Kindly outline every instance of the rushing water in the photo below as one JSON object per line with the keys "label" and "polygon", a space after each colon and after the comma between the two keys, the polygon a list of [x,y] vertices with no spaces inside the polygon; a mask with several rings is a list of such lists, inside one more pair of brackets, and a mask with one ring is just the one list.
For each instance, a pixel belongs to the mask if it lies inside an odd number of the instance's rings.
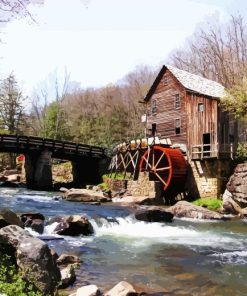
{"label": "rushing water", "polygon": [[[106,290],[122,280],[126,280],[138,287],[142,290],[157,295],[221,295],[226,296],[247,295],[247,226],[246,221],[212,222],[208,221],[197,221],[176,219],[173,223],[147,223],[135,220],[131,212],[128,208],[115,205],[89,205],[58,200],[54,200],[54,196],[60,195],[55,193],[30,191],[22,189],[0,188],[0,205],[11,209],[17,212],[40,212],[47,218],[58,215],[86,214],[92,223],[95,234],[89,237],[60,237],[46,242],[59,253],[68,253],[80,256],[83,262],[77,272],[77,281],[75,287],[90,283],[98,285],[102,290]],[[52,225],[45,228],[44,238],[48,235],[52,235]]]}

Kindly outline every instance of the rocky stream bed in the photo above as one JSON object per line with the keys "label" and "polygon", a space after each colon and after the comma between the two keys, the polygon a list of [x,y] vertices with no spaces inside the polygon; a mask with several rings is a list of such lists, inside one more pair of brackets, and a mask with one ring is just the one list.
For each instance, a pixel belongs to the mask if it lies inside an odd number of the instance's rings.
{"label": "rocky stream bed", "polygon": [[[2,222],[0,232],[0,237],[6,239],[16,250],[16,257],[20,268],[24,270],[29,266],[27,276],[32,270],[37,275],[38,287],[47,295],[52,294],[55,287],[60,280],[61,273],[65,276],[70,275],[60,287],[65,295],[147,295],[244,295],[247,290],[247,285],[245,279],[247,275],[247,254],[246,249],[247,239],[246,220],[238,218],[232,220],[231,217],[199,208],[186,202],[180,202],[171,208],[137,205],[133,206],[116,203],[75,202],[62,199],[61,193],[55,192],[39,192],[18,188],[0,188],[0,195],[1,209],[7,208],[17,214],[21,222],[4,221],[8,224],[19,224],[19,226],[7,226]],[[37,258],[44,258],[34,263]],[[42,281],[46,276],[49,280]],[[8,220],[12,215],[7,215]],[[14,238],[11,243],[10,237]]]}

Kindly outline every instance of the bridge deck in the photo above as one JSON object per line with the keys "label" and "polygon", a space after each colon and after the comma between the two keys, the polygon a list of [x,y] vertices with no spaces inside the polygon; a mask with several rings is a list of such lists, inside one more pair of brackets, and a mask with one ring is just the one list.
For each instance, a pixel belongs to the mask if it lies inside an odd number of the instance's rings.
{"label": "bridge deck", "polygon": [[6,135],[0,135],[0,152],[12,152],[16,153],[35,152],[39,152],[47,150],[52,152],[52,156],[56,158],[67,159],[71,159],[77,157],[82,157],[82,156],[94,158],[102,158],[106,157],[105,150],[104,148],[95,146],[91,146],[86,144],[78,144],[71,142],[55,140],[37,137],[31,136]]}

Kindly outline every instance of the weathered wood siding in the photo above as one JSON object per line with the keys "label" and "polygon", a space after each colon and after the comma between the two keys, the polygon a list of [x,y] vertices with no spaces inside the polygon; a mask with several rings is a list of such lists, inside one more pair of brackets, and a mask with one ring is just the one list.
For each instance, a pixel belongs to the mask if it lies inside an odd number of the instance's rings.
{"label": "weathered wood siding", "polygon": [[[203,145],[203,134],[210,133],[210,143],[216,145],[218,136],[218,120],[217,116],[218,106],[218,100],[204,96],[200,94],[190,93],[192,92],[187,92],[186,99],[187,126],[188,128],[188,147],[190,148],[195,145]],[[200,105],[204,109],[200,111]]]}
{"label": "weathered wood siding", "polygon": [[[194,159],[208,157],[230,157],[232,149],[236,149],[238,134],[236,120],[226,112],[222,112],[219,102],[219,98],[211,97],[186,89],[168,69],[163,72],[159,72],[161,76],[157,76],[157,83],[155,82],[153,86],[153,92],[147,103],[147,135],[151,137],[152,124],[156,124],[156,135],[162,138],[170,138],[173,144],[177,143],[186,145],[190,157]],[[176,119],[179,119],[181,123],[180,128],[180,133],[176,133],[175,124]],[[180,106],[176,107],[176,95],[180,96]],[[153,112],[155,108],[156,112]]]}
{"label": "weathered wood siding", "polygon": [[[170,72],[169,70],[166,70],[156,89],[154,93],[150,99],[147,104],[148,114],[149,114],[147,122],[149,129],[152,123],[156,123],[157,131],[157,135],[163,138],[170,138],[173,143],[180,143],[187,144],[187,131],[186,106],[185,102],[186,96],[186,92],[184,88]],[[175,134],[175,119],[180,119],[181,125],[180,134]],[[153,100],[156,100],[157,113],[152,115],[151,109]],[[180,97],[180,107],[178,108],[175,107],[175,97],[178,93]]]}

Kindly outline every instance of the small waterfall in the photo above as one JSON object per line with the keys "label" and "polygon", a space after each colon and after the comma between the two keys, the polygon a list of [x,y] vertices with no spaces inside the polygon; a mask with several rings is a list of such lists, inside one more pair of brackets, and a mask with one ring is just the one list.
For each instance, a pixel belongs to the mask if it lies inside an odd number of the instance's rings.
{"label": "small waterfall", "polygon": [[208,230],[202,231],[196,229],[191,226],[188,227],[184,226],[179,226],[175,224],[156,223],[149,223],[137,220],[132,216],[128,216],[124,218],[122,217],[113,218],[115,219],[101,218],[91,219],[90,221],[94,229],[96,238],[104,235],[116,237],[121,237],[126,239],[139,240],[145,241],[145,244],[151,244],[156,242],[165,244],[194,246],[223,247],[231,250],[237,247],[235,246],[241,247],[246,244],[246,238],[240,236],[236,242],[236,237],[231,236],[230,233],[216,233]]}

